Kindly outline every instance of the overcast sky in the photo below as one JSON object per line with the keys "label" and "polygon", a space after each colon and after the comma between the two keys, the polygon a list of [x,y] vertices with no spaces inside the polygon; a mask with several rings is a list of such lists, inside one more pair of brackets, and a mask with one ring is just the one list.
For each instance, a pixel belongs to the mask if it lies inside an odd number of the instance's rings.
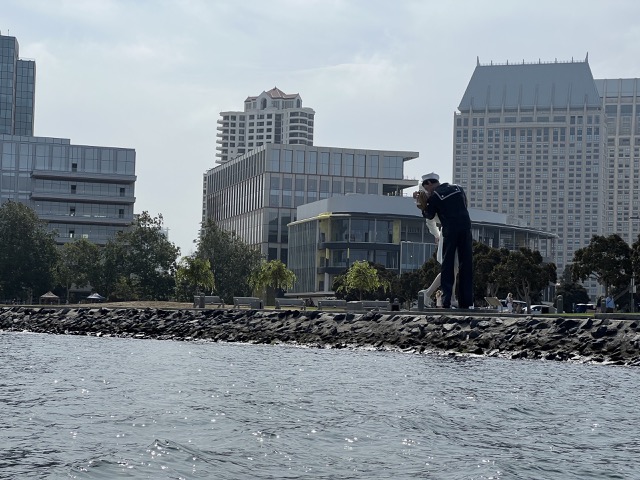
{"label": "overcast sky", "polygon": [[636,0],[539,0],[532,2],[513,0],[71,0],[1,0],[0,5],[0,32],[18,37],[21,58],[37,60],[35,135],[68,138],[74,144],[128,147],[137,150],[135,213],[162,214],[171,239],[185,256],[193,252],[201,217],[203,172],[215,165],[216,129],[220,111],[243,109],[244,98],[277,87],[287,93],[300,93],[304,105],[316,111],[314,145],[324,146],[418,151],[421,158],[405,163],[405,175],[412,179],[434,170],[446,181],[452,178],[453,116],[477,63],[491,63],[583,60],[587,54],[594,78],[640,78],[640,3]]}

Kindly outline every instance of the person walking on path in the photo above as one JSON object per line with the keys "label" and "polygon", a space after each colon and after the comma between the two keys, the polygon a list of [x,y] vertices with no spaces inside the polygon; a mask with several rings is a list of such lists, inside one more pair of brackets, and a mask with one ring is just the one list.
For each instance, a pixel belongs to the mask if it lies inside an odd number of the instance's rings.
{"label": "person walking on path", "polygon": [[606,312],[607,313],[613,313],[615,309],[615,301],[610,293],[609,293],[605,300]]}
{"label": "person walking on path", "polygon": [[451,308],[451,303],[455,273],[454,266],[457,252],[459,263],[459,306],[463,309],[467,309],[473,306],[473,270],[471,222],[468,210],[466,194],[462,188],[458,185],[446,183],[440,184],[438,175],[432,172],[423,177],[423,185],[428,195],[427,208],[422,214],[428,219],[433,219],[438,216],[442,225],[443,257],[441,269],[441,288],[443,292],[443,308]]}
{"label": "person walking on path", "polygon": [[514,309],[513,308],[513,297],[512,293],[508,293],[506,300],[506,304],[507,312],[512,313],[513,313]]}

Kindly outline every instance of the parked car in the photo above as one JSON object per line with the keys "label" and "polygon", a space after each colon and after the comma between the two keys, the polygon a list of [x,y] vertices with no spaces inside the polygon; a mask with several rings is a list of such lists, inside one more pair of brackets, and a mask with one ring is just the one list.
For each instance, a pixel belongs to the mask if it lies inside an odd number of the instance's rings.
{"label": "parked car", "polygon": [[542,314],[557,313],[557,311],[555,307],[548,305],[532,305],[531,308],[531,313],[538,313]]}

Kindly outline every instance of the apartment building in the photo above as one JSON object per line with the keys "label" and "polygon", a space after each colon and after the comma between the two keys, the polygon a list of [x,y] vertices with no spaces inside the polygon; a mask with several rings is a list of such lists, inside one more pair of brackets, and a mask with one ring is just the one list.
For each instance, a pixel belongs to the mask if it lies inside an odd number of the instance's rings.
{"label": "apartment building", "polygon": [[640,79],[596,79],[595,83],[602,100],[602,107],[606,124],[605,168],[603,181],[607,189],[603,199],[605,212],[602,224],[602,234],[607,236],[616,233],[631,244],[637,240],[640,233]]}
{"label": "apartment building", "polygon": [[299,94],[287,94],[275,87],[256,96],[250,96],[244,101],[244,111],[231,111],[221,112],[217,130],[216,163],[225,163],[256,148],[269,143],[296,145],[313,145],[314,121],[315,113],[313,109],[302,106],[302,99]]}

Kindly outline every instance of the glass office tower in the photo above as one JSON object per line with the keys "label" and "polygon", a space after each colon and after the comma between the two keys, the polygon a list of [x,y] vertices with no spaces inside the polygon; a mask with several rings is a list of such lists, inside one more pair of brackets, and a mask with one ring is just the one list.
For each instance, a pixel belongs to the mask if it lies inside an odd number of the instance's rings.
{"label": "glass office tower", "polygon": [[259,248],[268,260],[279,259],[286,264],[288,260],[288,224],[296,220],[296,207],[330,197],[352,193],[392,196],[402,196],[404,189],[417,186],[417,180],[404,179],[403,168],[404,162],[418,157],[417,152],[368,150],[300,145],[266,144],[250,152],[209,170],[204,176],[203,220],[212,219],[223,229],[236,232],[244,241]]}
{"label": "glass office tower", "polygon": [[16,37],[0,35],[0,134],[32,136],[34,128],[35,75],[35,61],[19,59],[19,46]]}
{"label": "glass office tower", "polygon": [[0,35],[0,203],[10,200],[23,203],[31,207],[46,224],[48,229],[56,233],[56,241],[61,244],[81,237],[97,244],[104,244],[118,232],[127,229],[133,223],[135,196],[135,150],[126,148],[74,145],[66,138],[34,137],[35,61],[18,59],[18,43],[15,37]]}

